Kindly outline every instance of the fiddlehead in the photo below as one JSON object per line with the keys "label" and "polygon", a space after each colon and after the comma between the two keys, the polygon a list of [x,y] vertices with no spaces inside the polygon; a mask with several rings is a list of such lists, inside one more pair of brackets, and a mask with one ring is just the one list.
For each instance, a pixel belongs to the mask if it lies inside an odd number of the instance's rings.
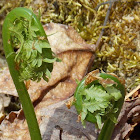
{"label": "fiddlehead", "polygon": [[[3,40],[5,54],[8,64],[10,72],[11,75],[19,96],[23,109],[27,122],[32,140],[41,140],[41,137],[40,132],[35,114],[34,109],[32,104],[28,93],[24,83],[24,80],[28,80],[30,79],[35,81],[35,80],[39,81],[42,77],[47,81],[50,76],[50,72],[52,71],[53,66],[53,62],[57,60],[53,55],[44,30],[38,18],[37,18],[33,12],[28,9],[24,8],[15,8],[7,15],[4,21],[2,32],[2,36]],[[16,48],[17,46],[18,50],[16,53],[14,50],[15,46]]]}
{"label": "fiddlehead", "polygon": [[[17,8],[10,12],[10,13],[6,19],[5,20],[6,24],[7,24],[4,32],[9,32],[7,39],[9,47],[12,49],[13,46],[19,49],[15,55],[15,61],[17,66],[18,64],[18,68],[20,75],[20,77],[19,77],[21,81],[28,80],[30,79],[35,81],[36,80],[38,81],[43,77],[47,82],[53,67],[53,62],[57,60],[52,54],[52,52],[45,33],[42,26],[39,21],[38,18],[29,10],[24,8],[23,7],[21,11],[20,8]],[[9,54],[7,59],[11,59]],[[24,14],[22,14],[23,12],[24,10]]]}
{"label": "fiddlehead", "polygon": [[[125,94],[125,90],[124,85],[120,82],[118,78],[113,76],[113,75],[103,73],[99,73],[99,71],[97,70],[90,73],[79,83],[74,95],[74,100],[73,104],[74,104],[79,115],[79,117],[83,125],[85,126],[85,121],[88,121],[93,123],[96,124],[97,128],[101,129],[101,132],[98,138],[98,140],[109,140],[111,137],[114,127],[117,122],[117,118],[119,114],[124,101]],[[103,122],[104,124],[102,129],[102,126]]]}

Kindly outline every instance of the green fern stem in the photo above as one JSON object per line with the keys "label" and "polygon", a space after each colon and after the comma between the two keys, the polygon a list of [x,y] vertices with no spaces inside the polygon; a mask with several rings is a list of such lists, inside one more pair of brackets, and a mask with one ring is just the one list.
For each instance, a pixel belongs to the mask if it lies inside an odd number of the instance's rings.
{"label": "green fern stem", "polygon": [[[117,84],[117,89],[121,91],[122,98],[121,98],[116,102],[114,104],[114,108],[118,108],[118,110],[115,114],[115,117],[118,118],[118,116],[120,113],[122,106],[124,102],[125,94],[125,88],[123,84],[115,77],[111,75],[103,73],[101,73],[100,76],[101,77],[104,79],[110,78],[111,79],[117,83],[118,85]],[[104,124],[100,133],[98,137],[98,140],[110,140],[115,126],[115,123],[109,119],[107,119],[104,123]]]}
{"label": "green fern stem", "polygon": [[[18,18],[24,18],[28,20],[32,17],[33,22],[36,27],[38,28],[37,35],[47,38],[47,37],[43,28],[39,20],[33,12],[28,9],[24,8],[16,8],[10,12],[6,17],[4,21],[2,32],[2,36],[3,40],[5,54],[11,75],[20,99],[23,109],[25,117],[26,118],[30,134],[32,140],[41,140],[41,136],[35,113],[34,110],[34,108],[30,99],[28,92],[24,83],[24,82],[19,79],[20,74],[18,69],[16,69],[16,65],[15,58],[16,55],[13,48],[11,38],[11,32],[9,31],[10,29],[11,23],[12,23]],[[50,58],[52,58],[52,53],[50,48],[48,48],[48,53]],[[51,72],[52,68],[52,64],[49,65],[49,69]]]}

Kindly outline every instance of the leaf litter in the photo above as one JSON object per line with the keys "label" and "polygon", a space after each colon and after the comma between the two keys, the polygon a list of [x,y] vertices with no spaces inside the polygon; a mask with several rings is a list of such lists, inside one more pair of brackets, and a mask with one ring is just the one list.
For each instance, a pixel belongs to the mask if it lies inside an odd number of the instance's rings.
{"label": "leaf litter", "polygon": [[[41,125],[43,123],[47,128],[47,123],[42,122],[42,117],[44,117],[41,112],[42,108],[47,113],[45,110],[48,108],[48,113],[51,111],[48,106],[54,104],[58,102],[61,103],[61,101],[65,100],[73,95],[74,92],[77,85],[75,80],[82,80],[82,79],[86,74],[88,70],[93,62],[95,55],[94,57],[93,45],[89,45],[84,42],[84,41],[71,27],[59,24],[51,23],[44,27],[45,29],[47,34],[54,34],[50,36],[49,35],[48,39],[53,50],[61,60],[61,62],[55,62],[54,64],[54,68],[52,72],[51,78],[47,84],[46,81],[42,80],[40,82],[36,83],[31,81],[30,84],[29,90],[28,90],[32,101],[35,107],[35,110],[39,124]],[[21,113],[17,113],[11,112],[5,119],[1,124],[0,128],[1,132],[1,139],[25,139],[23,138],[29,139],[29,135],[27,125],[24,117],[22,111],[19,112]],[[7,93],[13,90],[13,96],[17,96],[15,89],[8,71],[8,69],[4,70],[2,82],[1,88],[1,92],[6,90]],[[75,137],[79,137],[81,133],[86,133],[86,135],[88,135],[87,130],[82,130],[86,132],[80,132],[82,127],[82,124],[80,128],[79,129],[78,127],[77,133]],[[66,137],[72,136],[69,134],[70,130],[68,132],[64,130],[65,133],[67,133]],[[44,132],[44,128],[42,128],[41,131],[42,135],[48,135],[43,133]],[[65,117],[62,116],[58,118],[63,118],[62,121]],[[78,117],[77,116],[75,111],[74,116]],[[65,115],[66,111],[62,111],[65,113],[62,115]],[[55,106],[54,110],[58,107],[56,106]],[[48,125],[48,129],[50,128]],[[44,116],[47,117],[48,119],[48,116]],[[56,41],[53,40],[58,40]],[[12,87],[10,88],[7,87]],[[58,119],[57,117],[56,120]]]}
{"label": "leaf litter", "polygon": [[[35,107],[35,111],[39,122],[43,139],[56,139],[60,134],[60,130],[55,126],[58,126],[63,129],[62,137],[66,139],[76,138],[85,139],[96,139],[98,133],[95,128],[93,124],[87,123],[85,130],[80,123],[76,123],[77,115],[76,111],[66,109],[65,103],[68,98],[72,96],[77,85],[75,79],[81,80],[86,73],[87,73],[89,64],[93,61],[94,57],[93,47],[91,45],[91,49],[89,49],[89,45],[84,44],[84,47],[80,45],[75,43],[75,50],[72,51],[72,49],[66,45],[67,41],[61,44],[63,51],[59,48],[58,55],[62,62],[55,62],[54,67],[52,74],[52,77],[48,83],[42,80],[38,83],[30,81],[29,91],[31,99]],[[29,135],[26,122],[23,113],[21,109],[19,112],[11,112],[3,121],[0,126],[1,132],[1,138],[4,139],[18,139],[22,139],[24,138],[29,139]],[[17,97],[17,94],[11,79],[8,69],[5,69],[1,75],[3,75],[1,88],[1,92],[6,93],[10,93]],[[44,27],[46,30],[46,34],[50,34],[58,31],[59,26],[59,32],[63,31],[68,30],[68,26],[63,26],[65,25],[51,23]],[[123,131],[123,134],[127,134],[126,130],[130,130],[132,128],[129,124],[129,129],[125,129],[122,127],[127,125],[127,118],[123,121],[124,125],[120,127],[115,129],[113,136],[113,139],[117,139],[123,136],[121,134],[118,136],[119,133]],[[130,111],[137,106],[139,106],[137,103],[137,105],[130,101],[128,108],[126,103],[124,104],[124,108],[122,109],[123,115],[121,113],[120,118],[126,113],[131,115],[133,119],[133,113]],[[62,39],[61,35],[54,34],[48,38],[50,42],[52,49],[57,51],[58,41],[54,44],[54,42],[51,45],[51,39],[53,41],[56,36]],[[66,40],[70,41],[69,40],[69,35]],[[121,118],[118,124],[121,124]],[[139,98],[135,102],[139,102]],[[71,26],[69,30],[72,30]],[[123,135],[124,138],[127,135]],[[64,47],[65,45],[67,49]],[[76,48],[78,45],[78,49]]]}
{"label": "leaf litter", "polygon": [[[96,52],[97,56],[94,62],[93,69],[99,68],[107,72],[112,72],[116,73],[119,77],[123,77],[126,81],[127,92],[129,92],[136,87],[139,87],[140,80],[139,75],[139,25],[139,4],[137,1],[131,0],[129,2],[122,0],[122,4],[121,1],[114,5],[115,10],[111,12],[110,23],[106,28],[105,34],[102,38],[102,48]],[[35,10],[41,8],[41,21],[44,23],[53,21],[59,23],[68,24],[75,28],[82,37],[90,44],[94,44],[97,40],[101,30],[100,25],[102,25],[106,12],[108,5],[101,6],[97,13],[93,10],[97,5],[99,3],[103,2],[102,0],[91,3],[91,1],[78,1],[74,0],[70,1],[60,1],[54,2],[56,0],[48,1],[47,5],[44,1],[38,1],[38,0],[34,2],[30,1],[26,1],[22,3],[19,2],[13,3],[9,0],[7,4],[3,7],[4,1],[0,4],[2,8],[0,12],[4,12],[2,16],[11,9],[18,6],[33,6]],[[135,109],[134,101],[139,102],[139,89],[131,94],[136,96],[131,99],[127,99],[131,101],[126,101],[122,110],[126,115],[132,109],[136,110],[135,115],[131,112],[132,116],[129,118],[130,123],[132,120],[132,123],[125,125],[125,127],[117,129],[117,138],[122,137],[122,130],[125,132],[123,137],[127,137],[126,134],[131,135],[127,131],[136,126],[140,121],[137,119],[140,115],[138,109]],[[14,94],[16,97],[17,95],[13,84],[9,84],[11,91],[8,86],[4,89],[6,84],[10,83],[10,74],[8,77],[8,70],[6,70],[5,75],[3,74],[5,81],[2,87],[2,92],[6,94]],[[39,84],[31,83],[31,85],[34,85],[33,91],[32,93],[36,93],[37,89],[43,87],[46,83],[42,84],[42,80]],[[37,104],[43,97],[38,96],[34,96],[34,94],[31,94],[32,100]],[[132,106],[127,110],[125,106],[128,102]],[[79,9],[82,11],[75,9],[77,4]],[[125,122],[129,119],[125,116]],[[82,18],[85,14],[84,21]],[[78,23],[82,23],[80,27]],[[140,106],[137,103],[138,108]],[[86,26],[86,28],[81,28],[84,27]],[[59,14],[60,8],[61,10]],[[87,9],[89,10],[87,13]],[[76,12],[72,11],[76,10]],[[124,30],[125,24],[126,26]],[[31,90],[31,86],[29,90]],[[4,10],[7,9],[7,11]],[[66,12],[66,14],[63,13]],[[1,72],[4,73],[4,71]]]}

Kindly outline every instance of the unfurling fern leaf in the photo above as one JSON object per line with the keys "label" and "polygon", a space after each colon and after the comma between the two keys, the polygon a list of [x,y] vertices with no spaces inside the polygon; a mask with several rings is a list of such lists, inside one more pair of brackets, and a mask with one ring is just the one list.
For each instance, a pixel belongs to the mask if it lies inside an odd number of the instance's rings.
{"label": "unfurling fern leaf", "polygon": [[50,73],[52,70],[53,66],[53,62],[57,61],[58,60],[53,54],[51,50],[51,48],[46,36],[41,36],[39,29],[34,23],[32,18],[32,14],[31,17],[28,19],[21,17],[16,18],[12,24],[11,22],[11,28],[10,26],[9,30],[11,34],[12,42],[11,42],[15,48],[19,48],[17,52],[15,57],[15,61],[18,66],[18,69],[20,74],[19,78],[21,82],[22,81],[27,80],[40,81],[42,77],[44,80],[48,81],[49,77],[50,77]]}

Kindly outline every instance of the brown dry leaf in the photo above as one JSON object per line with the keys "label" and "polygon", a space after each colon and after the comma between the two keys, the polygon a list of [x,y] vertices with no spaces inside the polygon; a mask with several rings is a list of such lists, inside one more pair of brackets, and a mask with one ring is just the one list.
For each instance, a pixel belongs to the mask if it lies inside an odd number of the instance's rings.
{"label": "brown dry leaf", "polygon": [[16,96],[18,96],[14,85],[11,77],[9,71],[7,67],[4,67],[3,70],[0,71],[0,93],[2,94],[6,94]]}
{"label": "brown dry leaf", "polygon": [[[106,79],[102,79],[104,78],[100,77],[100,73],[98,69],[96,70],[95,70],[87,74],[85,82],[86,85],[91,83],[92,82],[96,80],[99,80],[99,83],[104,87],[105,87],[110,84],[111,85],[116,84],[117,86],[117,83],[112,80],[108,78]],[[115,75],[114,73],[115,77],[118,77]]]}
{"label": "brown dry leaf", "polygon": [[[97,137],[97,132],[93,124],[88,122],[85,130],[81,124],[82,123],[77,123],[77,114],[74,108],[68,110],[65,105],[66,99],[73,95],[73,93],[76,87],[75,79],[81,80],[88,70],[89,66],[93,59],[93,54],[91,50],[90,52],[89,46],[84,43],[76,42],[76,39],[74,39],[74,43],[71,47],[76,46],[72,51],[70,47],[63,47],[67,44],[73,44],[66,41],[70,42],[72,40],[71,36],[66,31],[70,33],[74,33],[74,30],[66,26],[52,23],[45,27],[47,30],[47,34],[54,34],[49,36],[49,40],[52,46],[57,53],[58,51],[58,56],[62,61],[62,62],[54,64],[54,68],[52,73],[52,77],[48,83],[42,80],[42,81],[38,83],[32,82],[30,87],[29,92],[35,107],[35,110],[40,127],[43,140],[55,140],[60,139],[60,137],[64,140],[73,140],[77,139],[82,140],[82,139],[95,140]],[[29,140],[30,138],[27,126],[22,110],[18,112],[11,112],[0,125],[0,140],[20,140],[25,139]],[[134,123],[134,124],[138,123],[140,116],[140,99],[136,99],[129,102],[127,101],[125,102],[119,117],[119,123],[117,124],[112,137],[112,140],[117,140],[122,139],[128,135],[134,127],[134,125],[127,123],[130,118]],[[3,85],[0,88],[2,92],[8,94],[12,91],[12,94],[16,96],[17,94],[9,74],[8,69],[6,69],[2,72],[4,76],[0,79]],[[59,39],[54,44],[55,37],[60,38],[60,41],[64,42],[59,44]],[[60,35],[67,37],[65,40],[58,36],[58,31]],[[63,51],[59,48],[57,52],[57,46],[62,47]],[[77,35],[73,35],[74,38]],[[72,30],[71,32],[68,30]]]}
{"label": "brown dry leaf", "polygon": [[99,69],[95,70],[87,74],[85,82],[86,86],[87,85],[96,80],[97,80],[100,74],[99,70],[97,70]]}
{"label": "brown dry leaf", "polygon": [[[77,122],[77,114],[75,109],[73,106],[71,109],[67,109],[65,103],[68,100],[64,100],[46,107],[47,106],[45,106],[41,108],[36,107],[36,112],[37,114],[41,132],[43,140],[59,140],[61,134],[62,139],[65,140],[92,140],[90,139],[95,140],[97,136],[97,132],[94,125],[90,123],[87,123],[86,128],[85,130],[81,124]],[[26,127],[26,123],[23,117],[23,115],[21,112],[18,116],[19,112],[13,112],[9,114],[9,115],[1,125],[1,128],[5,129],[1,137],[1,140],[20,140],[24,139],[29,140],[30,138]]]}
{"label": "brown dry leaf", "polygon": [[[51,23],[44,27],[48,36],[49,35],[48,39],[52,47],[52,49],[63,62],[55,62],[54,67],[51,78],[47,84],[43,79],[39,83],[31,82],[30,85],[29,90],[28,90],[35,107],[35,111],[37,116],[38,121],[40,125],[42,136],[47,135],[43,127],[42,129],[42,123],[48,128],[54,127],[49,124],[42,121],[43,117],[48,119],[50,122],[49,114],[43,116],[47,109],[51,112],[50,105],[54,104],[54,107],[52,110],[57,110],[57,106],[59,107],[59,104],[57,105],[55,103],[59,102],[61,105],[61,101],[62,101],[72,96],[74,92],[77,85],[76,80],[80,80],[84,77],[93,61],[94,57],[94,45],[90,45],[86,44],[82,38],[75,31],[75,30],[68,26],[57,24]],[[14,140],[25,139],[29,139],[29,135],[27,125],[22,113],[14,113],[12,112],[1,124],[0,128],[1,132],[1,140],[9,139]],[[0,88],[2,93],[11,94],[17,96],[14,86],[9,74],[8,69],[6,69],[1,73],[2,77],[0,83]],[[59,120],[65,120],[65,115],[68,115],[64,110],[58,114],[63,114],[62,112],[65,114],[61,116],[62,115],[57,115],[55,121],[59,122]],[[66,136],[64,137],[71,137],[78,138],[79,136],[74,137],[72,134],[70,135],[67,133],[71,132],[71,127],[69,131],[64,131]],[[77,129],[75,125],[75,130],[77,130],[77,134],[82,134],[81,133],[85,134],[85,132],[82,133],[78,123]],[[52,139],[55,139],[55,133],[58,131],[54,131],[54,134],[51,135]],[[44,113],[40,111],[44,108]],[[47,131],[52,131],[48,129]]]}
{"label": "brown dry leaf", "polygon": [[8,106],[10,103],[10,99],[11,101],[10,97],[8,97],[4,94],[0,94],[0,124],[1,122],[4,118],[5,117],[4,108]]}
{"label": "brown dry leaf", "polygon": [[140,118],[140,98],[139,98],[131,101],[125,101],[125,102],[123,106],[120,114],[118,120],[118,124],[117,124],[113,133],[112,140],[121,140],[129,136],[131,132],[132,132],[134,128],[134,124],[138,123],[136,124],[140,123],[140,119],[137,118]]}

